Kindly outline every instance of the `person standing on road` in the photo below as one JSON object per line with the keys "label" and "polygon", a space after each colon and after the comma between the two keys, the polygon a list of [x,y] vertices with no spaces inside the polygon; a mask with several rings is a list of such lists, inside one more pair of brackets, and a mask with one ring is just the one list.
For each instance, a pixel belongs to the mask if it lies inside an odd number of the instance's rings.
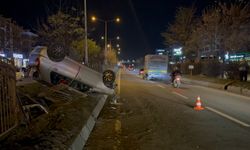
{"label": "person standing on road", "polygon": [[240,77],[240,81],[247,81],[248,72],[249,68],[247,61],[244,59],[243,60],[240,64],[239,70],[240,74],[239,73]]}

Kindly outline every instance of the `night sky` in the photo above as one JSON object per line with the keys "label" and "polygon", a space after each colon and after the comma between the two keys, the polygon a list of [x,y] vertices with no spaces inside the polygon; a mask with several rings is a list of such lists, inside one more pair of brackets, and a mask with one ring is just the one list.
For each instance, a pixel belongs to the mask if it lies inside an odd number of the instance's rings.
{"label": "night sky", "polygon": [[[93,14],[103,19],[112,19],[118,16],[122,19],[121,24],[109,23],[109,31],[108,35],[111,39],[119,35],[121,38],[120,43],[122,51],[121,58],[128,59],[142,57],[146,54],[153,53],[156,48],[166,48],[163,44],[163,39],[160,33],[164,31],[169,23],[173,21],[175,14],[177,8],[181,6],[190,6],[194,4],[198,9],[199,13],[202,9],[210,4],[212,0],[87,0],[88,4],[88,15],[90,19]],[[83,0],[11,0],[1,0],[0,5],[0,14],[6,17],[11,17],[20,25],[27,29],[35,29],[38,20],[45,20],[47,16],[57,11],[60,7],[67,8],[72,8],[71,5],[80,10],[83,8]],[[89,30],[89,37],[95,39],[101,45],[100,38],[104,33],[104,24],[88,22]]]}

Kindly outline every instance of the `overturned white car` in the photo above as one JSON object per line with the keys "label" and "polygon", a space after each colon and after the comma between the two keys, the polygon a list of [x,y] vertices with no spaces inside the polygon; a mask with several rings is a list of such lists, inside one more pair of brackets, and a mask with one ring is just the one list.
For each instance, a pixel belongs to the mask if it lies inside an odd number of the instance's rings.
{"label": "overturned white car", "polygon": [[[79,63],[69,58],[57,51],[61,58],[54,60],[49,57],[47,51],[47,47],[38,46],[30,53],[29,62],[29,66],[31,69],[31,74],[34,78],[38,78],[44,81],[54,84],[64,83],[76,89],[84,92],[90,89],[94,91],[111,95],[114,93],[114,89],[112,89],[109,85],[113,83],[115,79],[115,74],[111,71],[104,71],[104,74],[102,74],[85,66],[85,65]],[[107,85],[105,82],[109,82]],[[106,79],[108,75],[108,79]]]}

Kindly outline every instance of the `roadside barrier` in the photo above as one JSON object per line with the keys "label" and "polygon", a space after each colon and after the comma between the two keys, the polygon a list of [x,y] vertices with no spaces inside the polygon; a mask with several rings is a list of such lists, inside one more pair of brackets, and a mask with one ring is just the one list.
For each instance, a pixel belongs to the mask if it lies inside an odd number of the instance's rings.
{"label": "roadside barrier", "polygon": [[4,136],[5,135],[15,127],[17,126],[18,120],[18,107],[16,99],[16,78],[15,67],[11,64],[13,64],[12,61],[11,61],[6,58],[0,57],[0,137]]}

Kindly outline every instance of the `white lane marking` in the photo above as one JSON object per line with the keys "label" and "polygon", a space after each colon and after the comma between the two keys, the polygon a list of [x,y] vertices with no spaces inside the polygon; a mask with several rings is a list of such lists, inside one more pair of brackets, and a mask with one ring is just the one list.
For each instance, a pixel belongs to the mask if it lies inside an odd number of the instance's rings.
{"label": "white lane marking", "polygon": [[166,88],[164,86],[157,84],[157,86],[161,88]]}
{"label": "white lane marking", "polygon": [[150,81],[148,82],[153,83],[154,83],[156,82]]}
{"label": "white lane marking", "polygon": [[190,86],[198,88],[203,88],[201,89],[209,90],[213,92],[218,92],[219,93],[228,95],[238,97],[236,98],[241,98],[245,99],[250,100],[250,97],[234,93],[229,92],[231,91],[226,91],[222,90],[209,87],[206,87],[198,85],[188,85]]}
{"label": "white lane marking", "polygon": [[183,95],[176,92],[172,92],[172,93],[181,97],[185,99],[189,99],[189,98]]}
{"label": "white lane marking", "polygon": [[217,110],[210,107],[204,107],[211,111],[219,115],[232,121],[241,125],[245,127],[250,127],[250,125],[235,118],[228,115]]}

